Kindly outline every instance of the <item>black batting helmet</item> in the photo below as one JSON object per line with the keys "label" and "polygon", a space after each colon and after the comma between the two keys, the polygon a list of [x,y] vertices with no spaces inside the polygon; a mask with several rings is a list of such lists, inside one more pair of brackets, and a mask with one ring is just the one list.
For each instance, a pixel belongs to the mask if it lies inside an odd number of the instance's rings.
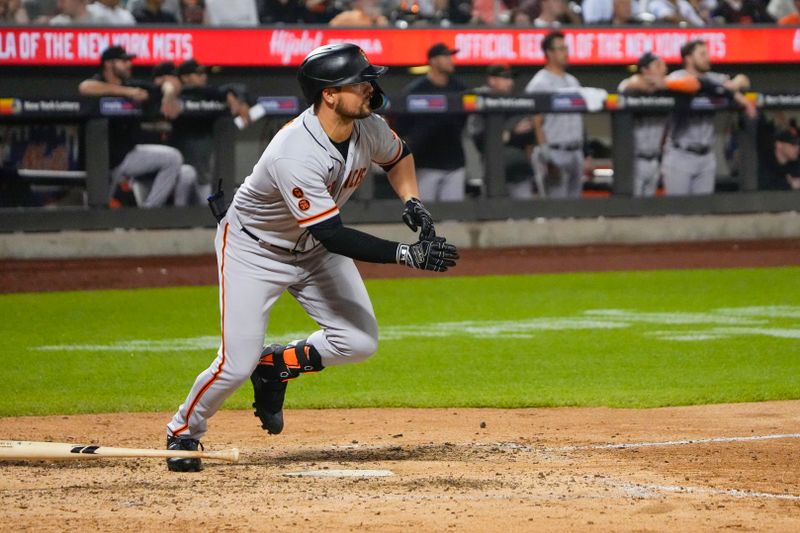
{"label": "black batting helmet", "polygon": [[383,102],[383,92],[377,84],[376,80],[387,71],[387,67],[371,65],[364,51],[355,44],[347,43],[338,43],[318,47],[308,54],[300,66],[298,72],[297,77],[303,93],[309,104],[313,104],[317,97],[324,88],[341,86],[368,81],[373,85],[375,98],[370,103],[373,108],[379,107]]}

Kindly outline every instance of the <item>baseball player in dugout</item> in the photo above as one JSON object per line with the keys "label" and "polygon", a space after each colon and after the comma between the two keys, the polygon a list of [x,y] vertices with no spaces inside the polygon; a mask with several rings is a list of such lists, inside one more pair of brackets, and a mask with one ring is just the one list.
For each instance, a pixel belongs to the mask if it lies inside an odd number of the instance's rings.
{"label": "baseball player in dugout", "polygon": [[[384,96],[377,79],[388,69],[371,64],[359,46],[345,43],[322,46],[312,51],[299,66],[298,81],[310,107],[288,124],[274,137],[225,212],[224,203],[210,202],[219,222],[215,244],[218,259],[222,340],[215,361],[198,376],[186,399],[167,426],[167,449],[197,450],[209,419],[229,396],[249,378],[255,389],[255,414],[268,434],[279,434],[284,427],[283,406],[288,380],[332,366],[358,362],[369,358],[377,350],[378,328],[372,305],[354,260],[378,263],[397,263],[412,268],[442,272],[455,265],[459,255],[455,247],[436,235],[432,217],[420,201],[412,155],[406,145],[373,110],[384,104]],[[410,244],[388,241],[343,225],[339,211],[362,181],[373,161],[385,170],[392,187],[405,204],[400,218],[414,231],[421,230],[416,241]],[[321,327],[307,338],[263,347],[270,311],[279,296],[287,290]],[[198,471],[202,465],[196,458],[167,459],[170,471]]]}
{"label": "baseball player in dugout", "polygon": [[[462,145],[462,133],[464,129],[465,117],[458,113],[415,115],[407,114],[397,118],[397,130],[408,143],[415,156],[421,199],[425,201],[462,201],[465,196],[465,158]],[[455,67],[452,56],[459,52],[442,43],[436,43],[429,48],[427,52],[429,70],[426,74],[411,82],[404,90],[404,94],[425,94],[462,93],[467,88],[462,82],[454,77]]]}
{"label": "baseball player in dugout", "polygon": [[[716,173],[714,112],[689,110],[679,105],[672,114],[668,127],[668,135],[665,145],[662,168],[665,190],[668,195],[690,195],[709,194],[714,191]],[[744,111],[748,119],[755,119],[757,115],[755,104],[746,99],[742,92],[750,88],[750,82],[747,76],[739,74],[732,78],[720,73],[712,72],[707,44],[701,40],[693,40],[684,44],[680,50],[684,68],[670,73],[667,80],[681,79],[688,75],[697,78],[703,92],[725,95],[734,100]]]}
{"label": "baseball player in dugout", "polygon": [[[637,113],[634,118],[634,128],[633,132],[635,161],[634,162],[634,196],[655,196],[660,177],[659,161],[661,157],[663,140],[669,115],[665,113]],[[663,59],[651,52],[646,52],[637,61],[634,74],[620,82],[618,89],[620,93],[628,95],[640,95],[666,91],[688,94],[694,94],[700,90],[701,84],[697,77],[691,75],[667,77],[667,66]]]}
{"label": "baseball player in dugout", "polygon": [[[583,143],[584,136],[583,119],[580,113],[547,113],[534,115],[533,120],[534,130],[538,144],[532,154],[532,163],[539,193],[542,197],[561,198],[575,198],[581,196],[584,160]],[[552,92],[567,89],[580,89],[581,85],[576,78],[567,72],[569,52],[563,33],[555,31],[548,34],[543,40],[541,46],[546,59],[546,65],[535,74],[525,89],[525,93]]]}
{"label": "baseball player in dugout", "polygon": [[[114,117],[109,120],[109,156],[112,183],[111,192],[114,193],[116,188],[131,187],[136,198],[137,205],[147,208],[164,206],[177,190],[188,190],[194,187],[195,174],[183,165],[183,158],[177,149],[159,144],[145,142],[139,117]],[[137,56],[127,53],[123,46],[111,46],[102,53],[100,72],[79,84],[80,95],[97,97],[106,96],[116,96],[130,99],[143,107],[154,106],[167,118],[173,118],[179,112],[178,93],[180,88],[170,83],[165,83],[159,88],[145,81],[132,79],[132,60]],[[185,205],[185,198],[180,195],[174,195],[175,205]],[[116,207],[112,198],[111,207]]]}

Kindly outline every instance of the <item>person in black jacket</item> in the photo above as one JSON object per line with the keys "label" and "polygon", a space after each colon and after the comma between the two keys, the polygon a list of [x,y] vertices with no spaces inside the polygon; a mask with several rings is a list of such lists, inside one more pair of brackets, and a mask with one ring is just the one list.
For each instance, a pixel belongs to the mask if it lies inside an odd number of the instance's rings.
{"label": "person in black jacket", "polygon": [[[465,195],[465,161],[462,143],[462,133],[466,117],[461,114],[436,113],[410,115],[406,113],[397,120],[397,131],[405,140],[414,154],[417,167],[417,177],[421,201],[462,201]],[[427,53],[429,69],[428,73],[410,83],[405,89],[405,94],[428,94],[463,93],[467,87],[453,76],[455,68],[452,56],[459,50],[449,48],[443,43],[437,43],[430,47]]]}

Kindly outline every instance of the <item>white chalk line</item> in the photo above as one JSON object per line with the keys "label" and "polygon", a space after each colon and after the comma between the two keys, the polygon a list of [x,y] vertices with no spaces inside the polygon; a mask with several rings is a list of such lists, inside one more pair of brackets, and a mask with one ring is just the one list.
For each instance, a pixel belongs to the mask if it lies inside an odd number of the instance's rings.
{"label": "white chalk line", "polygon": [[[543,333],[555,331],[590,331],[638,328],[643,334],[662,341],[706,341],[745,335],[764,336],[793,340],[800,339],[800,328],[788,328],[770,324],[769,319],[800,317],[800,306],[782,306],[723,308],[706,312],[653,312],[613,309],[590,309],[572,317],[538,317],[513,320],[474,320],[442,322],[419,325],[388,325],[380,328],[380,340],[393,341],[411,338],[432,338],[455,337],[480,339],[501,337],[519,339],[532,339]],[[188,338],[121,340],[106,344],[66,344],[37,346],[29,348],[36,351],[133,352],[169,352],[215,350],[219,345],[219,336],[201,336]],[[267,338],[269,342],[304,338],[308,332],[270,333]],[[680,330],[648,330],[648,325],[673,326],[703,326],[704,329]]]}
{"label": "white chalk line", "polygon": [[649,447],[659,447],[719,443],[728,443],[771,440],[782,439],[796,439],[800,438],[800,433],[792,433],[788,434],[776,434],[752,436],[730,437],[721,437],[652,442],[624,443],[617,443],[586,445],[567,446],[554,449],[550,451],[570,451],[589,450],[612,449],[627,449]]}
{"label": "white chalk line", "polygon": [[651,497],[656,493],[687,494],[721,495],[739,498],[771,499],[778,500],[800,501],[800,495],[785,493],[777,493],[753,491],[746,489],[719,489],[707,487],[662,485],[633,483],[620,483],[610,482],[609,484],[618,488],[624,491],[629,495],[634,497],[645,498]]}

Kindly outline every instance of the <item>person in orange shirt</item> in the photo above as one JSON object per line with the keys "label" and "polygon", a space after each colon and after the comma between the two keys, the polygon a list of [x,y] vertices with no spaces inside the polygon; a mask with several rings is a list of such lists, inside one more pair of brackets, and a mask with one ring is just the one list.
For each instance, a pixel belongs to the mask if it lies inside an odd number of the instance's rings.
{"label": "person in orange shirt", "polygon": [[375,0],[356,0],[352,5],[352,9],[340,13],[329,22],[329,26],[348,27],[389,26],[388,18],[381,14],[379,6]]}

